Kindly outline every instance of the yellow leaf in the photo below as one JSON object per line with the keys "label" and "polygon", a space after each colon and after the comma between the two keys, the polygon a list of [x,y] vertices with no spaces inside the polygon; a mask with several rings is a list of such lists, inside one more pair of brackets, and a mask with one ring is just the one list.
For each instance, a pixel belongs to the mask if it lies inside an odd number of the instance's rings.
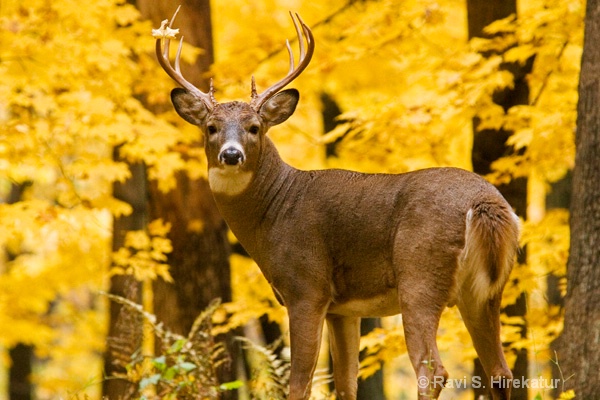
{"label": "yellow leaf", "polygon": [[125,239],[125,246],[138,250],[142,250],[150,248],[150,239],[146,233],[147,232],[141,231],[131,231],[127,232]]}
{"label": "yellow leaf", "polygon": [[516,30],[516,26],[515,22],[516,20],[516,16],[517,15],[513,14],[505,18],[495,21],[484,28],[484,32],[491,35],[499,33],[513,32]]}
{"label": "yellow leaf", "polygon": [[152,236],[156,236],[165,237],[170,231],[171,227],[171,223],[166,223],[161,219],[156,219],[149,223],[147,227],[150,235]]}
{"label": "yellow leaf", "polygon": [[530,44],[524,44],[511,48],[504,53],[504,58],[506,62],[517,62],[523,64],[532,56],[538,51]]}
{"label": "yellow leaf", "polygon": [[563,392],[560,394],[558,399],[561,400],[570,400],[576,397],[574,390],[570,390]]}
{"label": "yellow leaf", "polygon": [[139,11],[133,6],[129,4],[118,6],[115,12],[115,19],[117,23],[121,26],[125,26],[130,24],[139,19],[140,15]]}

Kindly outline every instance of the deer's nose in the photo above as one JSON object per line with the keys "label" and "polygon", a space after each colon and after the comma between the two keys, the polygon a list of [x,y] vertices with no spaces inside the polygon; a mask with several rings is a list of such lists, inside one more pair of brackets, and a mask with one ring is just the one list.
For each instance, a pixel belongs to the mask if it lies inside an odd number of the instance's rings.
{"label": "deer's nose", "polygon": [[219,155],[219,161],[223,164],[232,166],[244,163],[244,155],[241,149],[231,146],[223,149]]}

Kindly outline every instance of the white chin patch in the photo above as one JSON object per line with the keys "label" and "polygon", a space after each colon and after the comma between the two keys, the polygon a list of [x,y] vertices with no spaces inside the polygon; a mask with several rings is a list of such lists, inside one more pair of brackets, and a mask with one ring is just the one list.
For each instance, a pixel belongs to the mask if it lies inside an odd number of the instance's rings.
{"label": "white chin patch", "polygon": [[231,196],[241,194],[248,186],[253,176],[252,172],[241,171],[238,166],[227,166],[222,168],[216,167],[210,168],[208,172],[208,179],[211,190],[215,193],[229,195]]}

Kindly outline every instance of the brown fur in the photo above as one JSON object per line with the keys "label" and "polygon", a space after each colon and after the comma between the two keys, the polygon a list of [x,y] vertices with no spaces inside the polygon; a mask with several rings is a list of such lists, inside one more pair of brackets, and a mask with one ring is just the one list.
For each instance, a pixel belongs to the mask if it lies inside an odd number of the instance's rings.
{"label": "brown fur", "polygon": [[[172,95],[176,109],[185,119],[200,126],[204,132],[210,181],[219,210],[240,242],[256,262],[289,312],[291,349],[290,399],[307,399],[319,349],[321,331],[326,320],[330,329],[336,391],[340,399],[355,399],[360,317],[393,315],[402,312],[408,352],[417,376],[432,383],[419,391],[419,399],[437,398],[447,376],[437,351],[436,334],[440,316],[444,308],[453,304],[458,305],[488,376],[508,378],[512,376],[503,355],[499,334],[499,310],[501,293],[512,267],[519,232],[518,220],[507,203],[493,186],[475,174],[454,168],[430,169],[397,175],[360,173],[342,170],[304,171],[295,169],[283,162],[266,133],[270,127],[286,120],[296,108],[299,93],[292,89],[281,92],[269,100],[257,111],[245,103],[237,102],[218,105],[211,110],[186,90],[176,89]],[[509,398],[511,388],[495,388],[492,392],[494,399]],[[238,152],[239,156],[226,164],[222,159],[225,152]]]}

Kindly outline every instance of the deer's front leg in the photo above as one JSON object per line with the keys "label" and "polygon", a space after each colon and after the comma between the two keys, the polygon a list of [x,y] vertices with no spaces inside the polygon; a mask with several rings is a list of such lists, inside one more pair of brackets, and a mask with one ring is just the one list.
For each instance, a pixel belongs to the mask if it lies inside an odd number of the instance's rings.
{"label": "deer's front leg", "polygon": [[331,353],[333,362],[333,368],[334,380],[337,398],[341,400],[352,400],[356,399],[357,393],[357,380],[359,364],[360,330],[360,323],[361,319],[356,317],[345,317],[334,315],[328,315],[327,320],[329,331]]}
{"label": "deer's front leg", "polygon": [[316,365],[320,348],[323,325],[327,306],[306,301],[288,306],[290,327],[291,360],[290,387],[289,400],[304,400],[310,397],[312,379]]}

